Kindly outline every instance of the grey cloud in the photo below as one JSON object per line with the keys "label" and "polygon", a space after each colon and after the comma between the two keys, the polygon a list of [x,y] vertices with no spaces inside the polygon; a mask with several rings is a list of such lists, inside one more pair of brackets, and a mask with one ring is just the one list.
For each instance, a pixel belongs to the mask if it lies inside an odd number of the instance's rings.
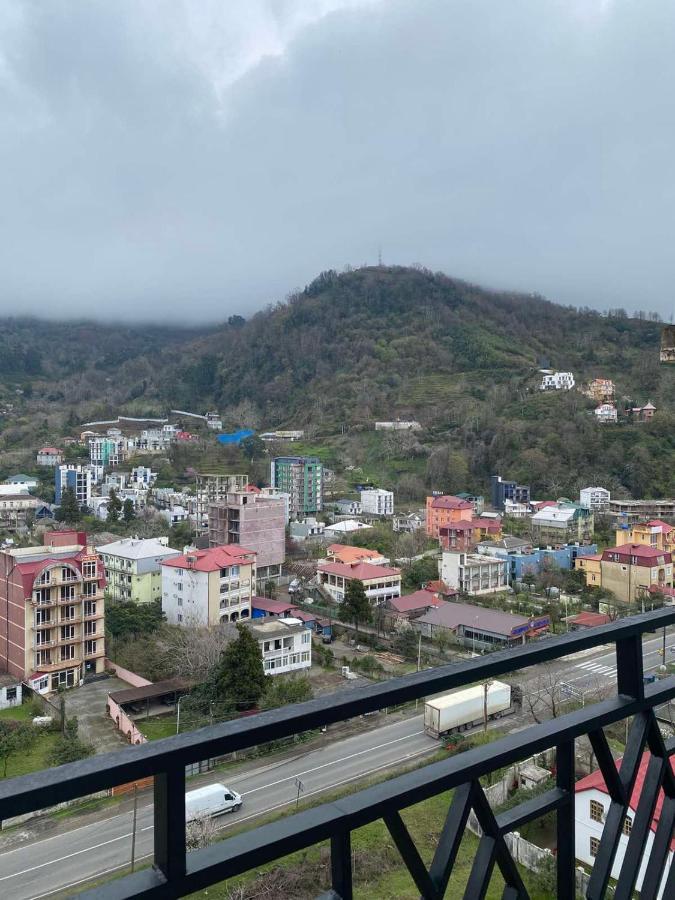
{"label": "grey cloud", "polygon": [[674,211],[673,123],[668,94],[675,67],[675,24],[666,0],[586,4],[516,0],[512,3],[406,0],[375,3],[298,3],[258,5],[256,29],[268,11],[273,32],[256,44],[249,34],[241,64],[230,59],[223,15],[208,4],[201,7],[197,41],[181,40],[180,11],[195,6],[160,3],[114,3],[55,3],[22,3],[20,20],[0,33],[0,311],[208,321],[235,312],[246,314],[312,278],[321,269],[374,261],[381,246],[385,262],[422,264],[489,285],[537,291],[564,303],[657,309],[668,318],[674,265],[670,242]]}

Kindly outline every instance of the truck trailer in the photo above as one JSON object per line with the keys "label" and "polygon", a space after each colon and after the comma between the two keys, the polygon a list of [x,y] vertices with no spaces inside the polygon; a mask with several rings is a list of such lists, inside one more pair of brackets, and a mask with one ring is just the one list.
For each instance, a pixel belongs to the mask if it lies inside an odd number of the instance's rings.
{"label": "truck trailer", "polygon": [[[457,731],[462,731],[484,722],[485,710],[485,685],[481,684],[471,687],[465,688],[425,702],[424,719],[424,729],[426,733],[437,739],[446,734]],[[487,719],[495,719],[514,711],[511,702],[511,685],[497,681],[491,681],[487,688]]]}

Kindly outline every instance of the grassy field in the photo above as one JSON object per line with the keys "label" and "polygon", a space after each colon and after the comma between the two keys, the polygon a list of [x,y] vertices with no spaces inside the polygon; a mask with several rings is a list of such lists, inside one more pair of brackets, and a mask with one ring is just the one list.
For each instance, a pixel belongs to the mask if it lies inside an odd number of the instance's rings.
{"label": "grassy field", "polygon": [[135,724],[146,738],[150,741],[157,740],[175,735],[176,733],[176,721],[175,717],[150,717],[146,719],[137,720]]}
{"label": "grassy field", "polygon": [[[56,732],[41,730],[32,746],[20,753],[14,755],[8,760],[7,771],[8,778],[41,770],[49,767],[49,756],[59,736]],[[7,709],[0,711],[0,719],[26,722],[32,720],[34,713],[31,704],[23,704],[22,706]],[[4,768],[0,762],[0,779],[4,773]]]}

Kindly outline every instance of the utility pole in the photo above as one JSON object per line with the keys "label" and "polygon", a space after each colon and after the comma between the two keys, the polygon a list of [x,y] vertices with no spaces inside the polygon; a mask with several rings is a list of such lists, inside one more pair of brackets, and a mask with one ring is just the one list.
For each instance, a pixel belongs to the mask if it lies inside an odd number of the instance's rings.
{"label": "utility pole", "polygon": [[133,812],[132,833],[131,856],[131,872],[134,873],[135,861],[136,835],[137,817],[137,781],[134,784],[134,801]]}
{"label": "utility pole", "polygon": [[[421,641],[422,635],[420,631],[418,642],[417,666],[417,672],[419,672],[421,667]],[[416,697],[415,704],[415,709],[418,710],[418,704],[419,700]]]}
{"label": "utility pole", "polygon": [[488,692],[491,685],[492,681],[488,680],[483,683],[483,712],[484,728],[484,732],[487,733],[488,727]]}

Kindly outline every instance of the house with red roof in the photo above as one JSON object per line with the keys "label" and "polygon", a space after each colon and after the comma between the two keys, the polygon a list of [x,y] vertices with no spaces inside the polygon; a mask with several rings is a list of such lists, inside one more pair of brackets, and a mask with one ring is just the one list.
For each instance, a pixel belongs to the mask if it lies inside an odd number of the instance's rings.
{"label": "house with red roof", "polygon": [[425,614],[431,609],[436,608],[447,602],[436,597],[432,592],[422,589],[408,595],[398,597],[387,601],[386,608],[392,620],[401,619],[411,620]]}
{"label": "house with red roof", "polygon": [[161,561],[162,577],[162,609],[169,623],[189,627],[211,626],[250,618],[256,579],[256,552],[234,544],[226,544],[205,549],[193,550],[179,556]]}
{"label": "house with red roof", "polygon": [[485,540],[500,540],[502,536],[502,527],[500,519],[493,519],[474,517],[468,520],[464,520],[440,527],[438,536],[441,547],[445,550],[464,551],[472,552],[476,548],[477,544]]}
{"label": "house with red roof", "polygon": [[601,579],[601,587],[612,591],[620,601],[630,604],[637,604],[653,585],[660,589],[673,588],[673,554],[654,547],[641,544],[629,543],[621,546],[604,549],[600,563]]}
{"label": "house with red roof", "polygon": [[635,524],[628,528],[621,528],[616,531],[616,545],[620,546],[629,543],[643,544],[670,552],[675,552],[675,527],[657,518],[644,523]]}
{"label": "house with red roof", "polygon": [[474,508],[472,503],[459,497],[448,495],[438,496],[427,496],[426,501],[426,532],[430,537],[439,538],[440,527],[445,527],[456,523],[469,521],[473,518]]}
{"label": "house with red roof", "polygon": [[[610,795],[601,771],[597,770],[577,782],[575,786],[575,822],[576,858],[581,862],[592,867],[597,855],[606,818],[610,805]],[[611,874],[614,879],[618,878],[622,868],[630,834],[646,776],[651,754],[646,751],[642,757],[619,842]],[[660,789],[647,837],[646,844],[635,888],[640,891],[653,843],[655,833],[661,817],[665,793]],[[659,898],[664,897],[663,890],[664,883],[673,861],[673,852],[675,848],[675,839],[671,836],[669,852]],[[620,759],[615,761],[618,770],[621,763]],[[673,768],[672,757],[670,763]]]}
{"label": "house with red roof", "polygon": [[390,561],[378,551],[365,548],[335,543],[328,546],[326,550],[326,556],[328,561],[348,564],[361,561],[370,563],[374,565],[386,565]]}
{"label": "house with red roof", "polygon": [[366,594],[372,605],[381,605],[400,596],[401,592],[401,572],[399,568],[357,561],[348,564],[323,561],[319,561],[317,568],[317,581],[330,595],[337,603],[342,602],[348,586],[351,581],[359,580],[363,583]]}
{"label": "house with red roof", "polygon": [[60,465],[63,461],[63,452],[61,449],[54,447],[42,447],[37,453],[36,462],[38,466],[53,467]]}

